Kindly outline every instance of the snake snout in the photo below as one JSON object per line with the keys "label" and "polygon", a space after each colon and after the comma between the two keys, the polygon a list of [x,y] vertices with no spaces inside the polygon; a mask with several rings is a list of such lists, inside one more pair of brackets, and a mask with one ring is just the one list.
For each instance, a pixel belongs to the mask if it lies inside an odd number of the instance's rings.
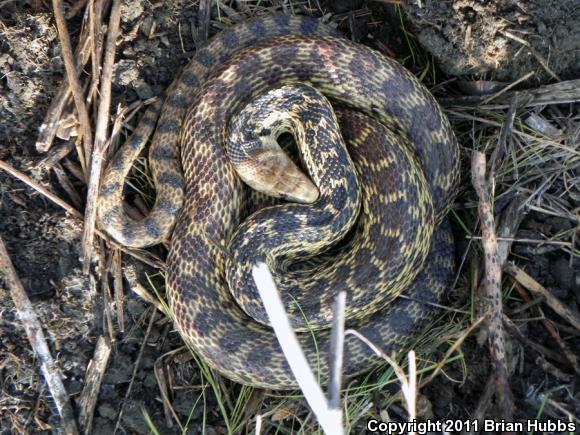
{"label": "snake snout", "polygon": [[237,173],[244,182],[254,189],[274,197],[283,198],[293,202],[306,203],[313,203],[319,198],[319,191],[316,186],[308,177],[288,156],[278,145],[277,147],[266,147],[255,152],[245,161],[234,165]]}

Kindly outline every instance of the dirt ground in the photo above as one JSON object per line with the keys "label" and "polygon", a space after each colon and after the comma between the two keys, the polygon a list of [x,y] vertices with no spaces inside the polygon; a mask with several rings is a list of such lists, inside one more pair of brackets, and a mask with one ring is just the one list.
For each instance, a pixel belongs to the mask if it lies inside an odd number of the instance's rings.
{"label": "dirt ground", "polygon": [[[451,2],[428,1],[412,2],[406,9],[414,23],[418,26],[416,34],[421,44],[439,61],[439,65],[446,74],[453,76],[473,75],[482,78],[512,82],[531,71],[535,71],[538,82],[559,77],[563,79],[577,78],[580,67],[579,45],[580,29],[577,22],[580,18],[580,8],[577,1],[569,0],[495,1],[491,0],[462,0]],[[548,67],[542,66],[543,61]]]}
{"label": "dirt ground", "polygon": [[[146,415],[161,433],[228,433],[215,396],[207,386],[194,361],[189,359],[171,322],[125,286],[123,330],[119,329],[119,313],[110,313],[110,281],[99,278],[98,264],[89,278],[82,273],[79,258],[83,223],[0,169],[0,234],[45,330],[74,406],[84,385],[86,366],[92,357],[98,336],[109,334],[114,339],[112,357],[101,388],[93,424],[93,434],[112,434],[118,421],[120,433],[150,433]],[[510,83],[532,73],[518,88],[532,88],[562,80],[580,78],[580,4],[574,0],[463,0],[452,2],[425,0],[392,5],[385,1],[250,2],[222,1],[219,9],[212,7],[211,34],[241,18],[234,13],[253,14],[253,6],[316,16],[330,15],[349,36],[400,60],[443,100],[464,96],[475,81]],[[65,74],[57,31],[49,4],[38,0],[0,2],[0,157],[70,203],[81,206],[86,187],[70,170],[79,165],[72,152],[57,165],[70,176],[78,198],[63,189],[54,171],[37,168],[44,155],[35,148],[39,128]],[[553,199],[561,212],[546,213],[542,195],[535,195],[514,238],[529,240],[558,239],[562,244],[513,243],[511,259],[525,263],[525,270],[577,315],[580,307],[580,267],[578,237],[580,105],[570,103],[551,106],[549,113],[558,129],[572,131],[560,148],[577,150],[566,169],[554,177],[541,193]],[[163,94],[181,66],[195,53],[199,19],[197,2],[136,0],[125,4],[113,83],[113,109]],[[523,302],[506,278],[504,308],[525,338],[551,351],[547,354],[523,340],[511,339],[514,368],[511,384],[516,418],[578,418],[580,414],[580,385],[572,363],[564,358],[541,322],[529,319],[537,316],[550,319],[576,357],[580,357],[580,333],[542,304],[542,313],[518,311]],[[55,433],[60,421],[6,287],[0,285],[0,433]],[[490,374],[488,351],[474,335],[463,344],[460,359],[447,363],[444,373],[422,391],[429,408],[425,415],[440,419],[474,417]],[[470,126],[450,108],[450,117],[460,135],[465,161],[464,186],[455,214],[459,261],[466,258],[449,305],[469,311],[474,267],[479,268],[480,249],[470,247],[460,223],[475,216],[468,165]],[[499,217],[514,197],[507,185],[521,183],[526,174],[508,174],[497,185],[495,211]],[[164,408],[155,367],[161,367],[171,386],[170,401],[177,418],[188,425],[183,432]],[[269,418],[261,433],[291,433],[300,429],[295,420]],[[246,406],[254,402],[255,414],[266,414],[276,408],[276,398],[253,393]],[[137,267],[141,283],[152,293],[145,274],[149,273],[158,284],[157,272],[124,255],[124,261]],[[67,22],[74,42],[79,35],[81,12]],[[431,361],[440,361],[448,347],[436,347],[430,355]],[[395,420],[405,415],[399,405],[388,411]],[[251,414],[240,432],[252,432],[254,419]],[[527,189],[542,189],[542,180],[530,179]],[[501,126],[506,115],[506,109],[500,109],[495,120]],[[383,415],[376,402],[367,415]],[[241,395],[239,387],[224,381],[226,386]],[[491,406],[485,416],[499,415]],[[153,251],[163,257],[162,248]]]}

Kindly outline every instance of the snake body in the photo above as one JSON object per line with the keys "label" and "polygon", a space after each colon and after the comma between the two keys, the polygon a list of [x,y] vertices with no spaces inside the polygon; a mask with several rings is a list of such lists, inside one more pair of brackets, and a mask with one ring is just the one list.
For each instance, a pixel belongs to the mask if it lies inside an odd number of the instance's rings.
{"label": "snake body", "polygon": [[[331,303],[339,290],[347,291],[347,327],[355,328],[388,354],[404,347],[429,320],[435,310],[428,304],[439,302],[453,278],[453,244],[446,216],[454,197],[458,178],[458,145],[449,123],[428,91],[403,67],[369,48],[350,42],[316,20],[304,17],[275,16],[250,20],[222,32],[201,49],[169,89],[156,127],[148,113],[128,142],[111,161],[99,197],[99,220],[114,238],[129,246],[150,246],[168,238],[174,227],[167,263],[167,293],[177,328],[197,352],[216,370],[236,381],[265,388],[286,389],[297,386],[248,276],[249,267],[257,261],[272,262],[273,251],[284,263],[292,245],[298,258],[304,254],[298,247],[332,239],[330,223],[346,208],[358,208],[347,201],[341,206],[336,196],[321,197],[314,205],[292,204],[266,208],[248,216],[251,196],[234,170],[226,149],[231,121],[252,100],[269,91],[290,84],[303,83],[319,91],[332,102],[361,187],[360,216],[346,241],[331,249],[328,259],[307,268],[308,281],[297,270],[275,278],[282,289],[289,292],[284,301],[294,326],[317,331],[297,334],[311,366],[320,366],[320,376],[328,375],[325,359],[330,337],[325,326],[331,316]],[[149,157],[158,195],[152,211],[143,221],[131,221],[122,209],[123,180],[146,139],[155,127]],[[367,370],[375,359],[363,343],[349,335],[345,343],[345,374]],[[320,119],[306,112],[305,135],[320,133]],[[229,287],[249,288],[236,302]],[[323,166],[336,153],[330,150],[313,166]],[[310,175],[321,190],[326,176]]]}

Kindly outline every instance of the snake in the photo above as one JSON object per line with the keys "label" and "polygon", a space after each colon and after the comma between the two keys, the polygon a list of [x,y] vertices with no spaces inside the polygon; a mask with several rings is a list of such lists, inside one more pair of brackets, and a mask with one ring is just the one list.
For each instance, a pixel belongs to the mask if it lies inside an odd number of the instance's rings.
{"label": "snake", "polygon": [[[379,52],[349,40],[321,20],[304,16],[271,15],[253,18],[224,29],[198,50],[167,90],[164,100],[151,105],[130,137],[109,161],[98,197],[98,224],[123,246],[141,248],[167,242],[166,291],[174,323],[184,340],[212,369],[237,382],[262,388],[282,390],[296,388],[297,382],[272,329],[252,277],[252,267],[262,261],[270,266],[289,319],[308,362],[322,380],[329,376],[332,340],[330,327],[337,293],[346,293],[345,328],[359,332],[345,335],[343,373],[350,377],[376,366],[382,361],[358,335],[362,335],[389,356],[411,346],[432,319],[454,280],[454,244],[448,214],[456,194],[459,178],[459,146],[451,126],[433,96],[406,68]],[[130,218],[123,206],[124,179],[149,139],[149,163],[156,190],[155,204],[141,221]],[[275,149],[277,165],[255,163],[277,147],[286,151],[297,148],[299,154],[286,157]],[[262,191],[281,190],[275,200],[253,190],[253,176],[266,183]],[[296,144],[279,147],[286,132],[292,136]]]}

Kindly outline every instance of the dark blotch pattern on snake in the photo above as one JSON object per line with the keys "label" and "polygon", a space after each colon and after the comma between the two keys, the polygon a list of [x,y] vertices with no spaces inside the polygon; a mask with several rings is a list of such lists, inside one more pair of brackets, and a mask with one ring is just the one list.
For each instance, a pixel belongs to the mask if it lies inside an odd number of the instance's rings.
{"label": "dark blotch pattern on snake", "polygon": [[[268,207],[248,217],[252,196],[233,168],[226,151],[231,121],[244,107],[272,89],[300,83],[317,90],[335,106],[339,125],[361,189],[358,218],[346,241],[331,247],[320,261],[287,270],[276,278],[293,324],[302,329],[314,326],[316,344],[310,331],[297,334],[312,367],[319,367],[322,377],[328,374],[326,358],[330,336],[325,326],[330,317],[332,303],[339,289],[347,291],[347,328],[357,329],[385,352],[392,353],[412,344],[413,337],[427,324],[453,279],[453,243],[446,215],[453,201],[458,180],[458,145],[447,119],[429,92],[401,65],[366,47],[349,42],[318,21],[310,18],[281,16],[254,19],[225,30],[200,49],[169,89],[163,107],[155,103],[144,117],[151,120],[160,111],[156,129],[151,122],[141,123],[107,169],[99,200],[99,219],[104,228],[121,243],[139,248],[171,239],[166,275],[168,300],[180,333],[214,369],[239,382],[267,388],[286,389],[297,386],[267,320],[247,272],[253,261],[267,259],[275,269],[288,265],[284,249],[274,245],[290,237],[280,232],[319,225],[323,236],[329,237],[339,205],[322,195],[314,205],[286,204],[285,220],[275,220],[283,214]],[[143,221],[132,221],[122,210],[122,186],[131,164],[154,129],[149,157],[158,195],[152,211]],[[346,338],[344,371],[348,375],[367,370],[379,361],[363,343],[352,336]],[[230,293],[228,281],[235,286],[249,288],[238,303]],[[305,130],[308,137],[322,133],[313,121]],[[307,207],[319,207],[313,218],[308,216]],[[304,270],[317,272],[304,281]],[[258,227],[260,236],[252,240],[252,231]],[[247,255],[242,248],[250,245],[255,248]],[[306,109],[301,119],[313,119]],[[294,248],[298,257],[309,254]],[[250,318],[245,310],[254,314],[259,321]],[[268,258],[273,251],[278,257]]]}

